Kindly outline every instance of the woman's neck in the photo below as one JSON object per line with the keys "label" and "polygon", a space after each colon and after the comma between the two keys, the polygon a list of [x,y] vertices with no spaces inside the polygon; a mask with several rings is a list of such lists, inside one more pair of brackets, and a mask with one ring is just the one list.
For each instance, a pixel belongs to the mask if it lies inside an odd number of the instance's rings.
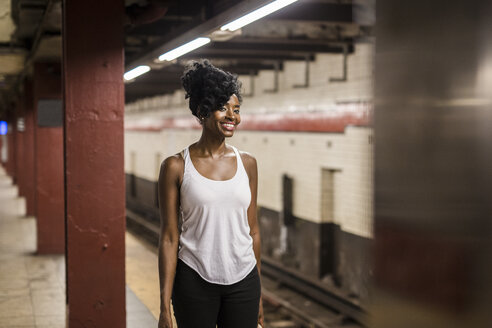
{"label": "woman's neck", "polygon": [[215,157],[219,157],[224,156],[227,150],[225,143],[225,138],[217,138],[216,136],[212,136],[203,131],[201,137],[195,145],[196,148],[202,152],[202,155],[209,156],[213,158]]}

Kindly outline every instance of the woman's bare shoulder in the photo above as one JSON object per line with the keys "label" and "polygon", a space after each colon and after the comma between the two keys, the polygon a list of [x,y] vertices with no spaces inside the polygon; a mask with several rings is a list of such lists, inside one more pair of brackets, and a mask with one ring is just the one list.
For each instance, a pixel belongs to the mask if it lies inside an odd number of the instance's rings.
{"label": "woman's bare shoulder", "polygon": [[177,177],[182,176],[182,174],[184,170],[184,159],[181,153],[178,153],[168,157],[163,161],[162,161],[160,169],[160,177],[169,176],[167,177],[172,176]]}
{"label": "woman's bare shoulder", "polygon": [[239,155],[240,153],[241,159],[247,171],[248,170],[256,170],[257,164],[256,158],[250,153],[248,152],[239,150]]}

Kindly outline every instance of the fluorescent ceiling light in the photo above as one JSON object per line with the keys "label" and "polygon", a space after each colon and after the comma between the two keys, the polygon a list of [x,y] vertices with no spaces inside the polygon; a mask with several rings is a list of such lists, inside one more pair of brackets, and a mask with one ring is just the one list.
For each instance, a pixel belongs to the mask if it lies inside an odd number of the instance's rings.
{"label": "fluorescent ceiling light", "polygon": [[157,58],[161,61],[165,61],[164,60],[170,61],[180,56],[200,47],[210,42],[210,38],[206,37],[199,37],[191,41],[176,48],[163,54]]}
{"label": "fluorescent ceiling light", "polygon": [[127,81],[131,80],[143,74],[147,73],[151,69],[149,66],[145,65],[141,65],[129,71],[124,74],[124,79]]}
{"label": "fluorescent ceiling light", "polygon": [[234,31],[240,28],[274,12],[280,9],[297,1],[298,0],[276,0],[260,8],[225,25],[221,27],[221,30],[227,30]]}

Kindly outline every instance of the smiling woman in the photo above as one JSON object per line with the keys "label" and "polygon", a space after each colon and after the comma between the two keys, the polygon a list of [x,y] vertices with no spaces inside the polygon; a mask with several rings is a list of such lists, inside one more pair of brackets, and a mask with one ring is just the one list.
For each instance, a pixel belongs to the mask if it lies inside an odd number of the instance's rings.
{"label": "smiling woman", "polygon": [[161,310],[159,328],[172,327],[171,312],[171,299],[179,328],[211,327],[229,328],[256,328],[258,324],[263,325],[263,312],[261,303],[260,268],[260,237],[256,214],[257,210],[257,165],[254,156],[225,143],[225,138],[232,137],[236,128],[240,123],[241,86],[235,75],[218,69],[205,60],[192,62],[183,73],[182,81],[192,114],[198,118],[202,127],[202,134],[199,140],[186,148],[180,153],[168,158],[162,163],[159,178],[159,197],[161,221],[159,252],[159,271],[161,287]]}

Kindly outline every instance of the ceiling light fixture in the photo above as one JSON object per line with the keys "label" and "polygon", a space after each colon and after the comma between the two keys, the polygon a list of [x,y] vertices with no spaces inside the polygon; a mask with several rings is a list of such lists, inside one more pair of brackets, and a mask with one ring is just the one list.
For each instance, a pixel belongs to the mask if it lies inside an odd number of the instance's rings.
{"label": "ceiling light fixture", "polygon": [[165,61],[170,61],[202,46],[210,42],[211,40],[210,38],[206,37],[199,37],[195,39],[178,47],[159,56],[158,60],[162,61],[167,60]]}
{"label": "ceiling light fixture", "polygon": [[220,28],[222,31],[227,30],[234,31],[257,20],[274,12],[297,1],[298,0],[276,0],[258,9],[235,20],[225,25]]}
{"label": "ceiling light fixture", "polygon": [[148,72],[151,68],[149,66],[145,65],[140,65],[142,66],[137,66],[137,67],[129,71],[124,74],[124,79],[127,81],[132,80],[137,77]]}

